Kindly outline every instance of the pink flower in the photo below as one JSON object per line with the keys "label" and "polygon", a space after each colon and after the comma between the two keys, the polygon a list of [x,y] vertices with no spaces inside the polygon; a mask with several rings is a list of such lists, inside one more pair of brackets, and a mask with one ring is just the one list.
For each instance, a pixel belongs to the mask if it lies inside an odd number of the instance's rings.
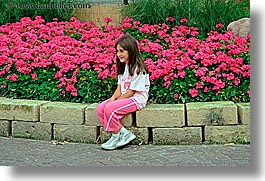
{"label": "pink flower", "polygon": [[71,91],[71,95],[75,97],[78,96],[78,95],[77,91],[73,91],[72,93]]}
{"label": "pink flower", "polygon": [[8,87],[6,86],[8,85],[4,84],[0,86],[0,88],[4,89]]}
{"label": "pink flower", "polygon": [[247,92],[247,93],[249,96],[250,98],[251,93],[249,89]]}
{"label": "pink flower", "polygon": [[181,76],[179,77],[184,78],[186,75],[185,71],[181,70],[178,72],[178,76]]}
{"label": "pink flower", "polygon": [[198,94],[198,90],[197,90],[193,88],[194,89],[190,89],[189,92],[192,97],[196,97]]}
{"label": "pink flower", "polygon": [[223,24],[222,23],[218,23],[216,26],[216,28],[223,28]]}
{"label": "pink flower", "polygon": [[199,83],[196,83],[196,89],[200,89],[204,87]]}
{"label": "pink flower", "polygon": [[195,31],[193,31],[192,30],[191,35],[195,37],[199,35],[199,32]]}
{"label": "pink flower", "polygon": [[172,84],[171,83],[170,81],[166,81],[163,85],[166,87],[168,87]]}
{"label": "pink flower", "polygon": [[132,24],[130,23],[124,22],[126,23],[123,23],[124,28],[128,28],[132,27]]}
{"label": "pink flower", "polygon": [[73,22],[78,21],[77,18],[73,17],[72,17],[71,16],[70,21],[75,21]]}
{"label": "pink flower", "polygon": [[201,67],[196,71],[195,75],[198,76],[202,76],[206,75],[206,74],[208,70],[206,67]]}
{"label": "pink flower", "polygon": [[234,80],[235,78],[234,74],[232,73],[228,74],[227,75],[227,80]]}
{"label": "pink flower", "polygon": [[66,91],[69,92],[76,91],[75,87],[73,86],[75,85],[69,84],[66,86]]}
{"label": "pink flower", "polygon": [[177,93],[175,93],[174,96],[175,99],[179,99],[177,98],[179,97]]}
{"label": "pink flower", "polygon": [[121,21],[121,25],[122,24],[124,28],[128,28],[132,27],[132,25],[133,19],[128,17],[127,15],[124,20]]}
{"label": "pink flower", "polygon": [[188,22],[188,19],[187,18],[183,18],[179,21],[182,23],[184,23]]}
{"label": "pink flower", "polygon": [[168,17],[167,16],[166,21],[173,22],[175,20],[174,17]]}
{"label": "pink flower", "polygon": [[65,91],[61,91],[60,95],[62,96],[65,95]]}
{"label": "pink flower", "polygon": [[36,80],[37,76],[37,75],[38,74],[34,73],[31,75],[32,79],[32,80]]}
{"label": "pink flower", "polygon": [[13,74],[10,76],[11,75],[7,76],[7,80],[10,80],[14,82],[18,79],[16,78],[18,78],[16,74]]}
{"label": "pink flower", "polygon": [[105,24],[106,23],[108,23],[112,22],[112,18],[108,18],[108,17],[104,19]]}
{"label": "pink flower", "polygon": [[138,28],[140,24],[140,21],[134,21],[133,24],[134,25],[133,28]]}
{"label": "pink flower", "polygon": [[237,86],[240,84],[240,79],[236,77],[235,80],[234,84]]}
{"label": "pink flower", "polygon": [[208,92],[209,90],[208,86],[207,88],[206,86],[204,89],[204,92]]}

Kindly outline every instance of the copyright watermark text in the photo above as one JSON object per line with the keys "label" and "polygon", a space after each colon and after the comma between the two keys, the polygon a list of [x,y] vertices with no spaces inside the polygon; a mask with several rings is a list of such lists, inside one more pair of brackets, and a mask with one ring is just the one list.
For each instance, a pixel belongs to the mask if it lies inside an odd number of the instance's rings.
{"label": "copyright watermark text", "polygon": [[46,9],[78,9],[87,8],[91,8],[91,4],[87,3],[89,2],[75,3],[66,3],[62,1],[58,2],[39,3],[39,2],[35,4],[21,3],[15,3],[11,1],[7,2],[6,3],[6,8],[11,9]]}

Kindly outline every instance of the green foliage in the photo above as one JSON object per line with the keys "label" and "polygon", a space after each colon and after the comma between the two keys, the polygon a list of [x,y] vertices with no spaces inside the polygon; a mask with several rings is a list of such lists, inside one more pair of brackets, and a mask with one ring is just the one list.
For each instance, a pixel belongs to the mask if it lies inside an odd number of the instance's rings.
{"label": "green foliage", "polygon": [[0,89],[0,95],[5,97],[22,99],[45,100],[55,101],[72,102],[92,103],[96,102],[100,102],[111,96],[115,90],[116,79],[112,79],[108,78],[103,80],[98,78],[97,73],[90,70],[82,69],[77,76],[79,81],[75,84],[78,92],[78,96],[74,97],[68,92],[65,92],[65,94],[62,94],[63,89],[58,87],[60,83],[58,79],[53,78],[55,74],[58,70],[54,68],[46,69],[35,69],[34,73],[38,73],[38,77],[36,80],[32,80],[32,77],[29,75],[21,74],[17,72],[18,78],[15,82],[6,79],[4,76],[0,77],[0,81],[8,85],[7,89]]}
{"label": "green foliage", "polygon": [[74,12],[74,8],[57,8],[55,7],[60,7],[60,3],[64,3],[65,5],[70,4],[76,3],[70,0],[61,1],[63,0],[60,0],[24,0],[0,0],[0,24],[11,23],[19,21],[22,17],[29,17],[32,19],[37,16],[41,16],[46,22],[50,22],[54,18],[58,18],[59,21],[68,21],[72,16]]}
{"label": "green foliage", "polygon": [[211,139],[205,142],[204,144],[209,145],[219,144],[223,144],[227,146],[231,145],[231,146],[235,144],[248,145],[250,144],[250,140],[244,137],[240,136],[235,136],[237,137],[232,138],[230,142],[224,143],[219,141],[215,141],[211,140]]}
{"label": "green foliage", "polygon": [[232,139],[232,142],[236,144],[248,144],[246,145],[250,144],[250,140],[248,140],[248,139],[241,136],[237,136],[237,137]]}
{"label": "green foliage", "polygon": [[58,100],[60,95],[60,90],[56,88],[60,81],[53,79],[55,72],[54,70],[47,69],[49,70],[41,69],[37,69],[34,71],[40,75],[42,75],[36,80],[32,80],[32,77],[29,75],[21,74],[17,72],[18,77],[17,81],[14,82],[10,80],[6,80],[5,77],[0,77],[0,81],[5,83],[9,85],[8,86],[7,89],[0,89],[1,90],[0,95],[2,95],[8,97],[17,98],[24,99],[22,98],[28,99],[49,100]]}
{"label": "green foliage", "polygon": [[98,74],[95,72],[90,70],[84,69],[82,69],[77,76],[78,82],[76,86],[76,87],[78,91],[78,95],[75,99],[74,102],[84,102],[88,103],[101,102],[107,98],[111,97],[116,88],[117,81],[118,80],[109,78],[102,80],[104,79],[98,79]]}
{"label": "green foliage", "polygon": [[221,23],[226,27],[230,22],[246,17],[250,17],[250,0],[244,0],[240,1],[236,0],[176,0],[178,1],[166,0],[161,1],[159,0],[135,0],[132,4],[125,6],[122,10],[122,15],[131,17],[135,20],[139,21],[143,24],[161,24],[166,22],[166,18],[170,16],[174,17],[175,21],[172,25],[179,25],[182,18],[187,18],[188,20],[187,25],[190,26],[198,27],[200,33],[201,39],[204,39],[211,30],[216,30],[216,24]]}
{"label": "green foliage", "polygon": [[177,10],[175,4],[172,0],[162,0],[164,1],[158,0],[134,0],[133,3],[127,6],[122,9],[122,13],[123,17],[128,16],[136,20],[138,20],[142,22],[140,23],[147,24],[158,24],[164,22],[167,17],[170,16],[174,16],[174,15]]}

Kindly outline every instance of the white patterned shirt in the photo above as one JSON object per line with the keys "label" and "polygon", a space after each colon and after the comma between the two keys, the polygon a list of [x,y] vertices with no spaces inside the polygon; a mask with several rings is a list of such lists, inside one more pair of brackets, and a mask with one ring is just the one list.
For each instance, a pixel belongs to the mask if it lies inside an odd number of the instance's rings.
{"label": "white patterned shirt", "polygon": [[149,74],[143,74],[143,72],[140,72],[139,75],[135,72],[133,76],[130,76],[129,73],[129,69],[127,64],[126,63],[124,73],[120,75],[118,75],[118,83],[121,87],[121,91],[122,95],[128,91],[129,89],[135,91],[134,95],[131,97],[136,103],[138,108],[141,109],[145,107],[147,103],[148,98],[148,94],[150,86]]}

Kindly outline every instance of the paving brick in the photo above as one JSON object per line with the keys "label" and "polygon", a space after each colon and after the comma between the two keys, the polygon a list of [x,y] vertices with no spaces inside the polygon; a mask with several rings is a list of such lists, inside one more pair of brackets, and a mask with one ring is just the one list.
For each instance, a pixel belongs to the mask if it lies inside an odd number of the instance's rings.
{"label": "paving brick", "polygon": [[182,128],[153,128],[153,143],[157,145],[182,145],[201,144],[202,142],[202,132],[200,127],[184,127]]}
{"label": "paving brick", "polygon": [[185,126],[184,104],[150,104],[145,107],[145,108],[141,110],[136,112],[136,123],[137,127],[181,127]]}
{"label": "paving brick", "polygon": [[47,123],[33,122],[12,121],[12,137],[25,138],[40,140],[51,140],[52,131],[52,127],[51,124]]}
{"label": "paving brick", "polygon": [[236,105],[232,102],[231,101],[227,101],[221,102],[223,101],[219,101],[217,102],[201,102],[187,103],[186,106],[187,118],[187,122],[188,126],[192,126],[211,125],[228,125],[239,124],[238,119],[237,109]]}
{"label": "paving brick", "polygon": [[250,125],[250,119],[251,121],[250,114],[250,103],[236,103],[238,110],[239,119],[241,124],[245,124]]}
{"label": "paving brick", "polygon": [[89,143],[95,143],[96,141],[97,131],[97,127],[95,126],[77,125],[65,125],[55,124],[54,127],[54,139],[56,140],[65,141]]}
{"label": "paving brick", "polygon": [[60,102],[50,102],[46,104],[45,104],[40,107],[40,120],[41,122],[52,123],[64,124],[71,125],[79,125],[84,124],[85,118],[85,109],[87,105],[85,104],[78,103]]}
{"label": "paving brick", "polygon": [[205,126],[205,142],[208,143],[216,143],[220,144],[221,143],[225,143],[234,142],[234,140],[243,140],[250,141],[250,126],[248,125],[232,125],[228,126]]}
{"label": "paving brick", "polygon": [[[47,166],[52,167],[45,171],[42,170],[37,173],[32,173],[32,169],[25,172],[24,168],[18,173],[31,175],[57,175],[62,172],[62,168],[66,168],[66,166],[72,166],[66,169],[67,173],[63,172],[66,178],[72,176],[71,169],[79,169],[78,174],[93,175],[97,175],[103,174],[102,169],[103,167],[111,172],[113,171],[108,166],[123,170],[123,166],[128,167],[129,171],[134,167],[139,167],[136,174],[145,174],[153,170],[153,176],[158,176],[164,173],[163,178],[167,174],[187,177],[189,175],[194,176],[193,172],[187,171],[187,168],[179,168],[185,166],[192,167],[196,170],[205,166],[211,170],[215,169],[217,173],[221,173],[224,167],[227,173],[227,169],[232,170],[228,172],[238,176],[239,170],[246,172],[253,163],[252,156],[259,150],[247,145],[241,145],[239,144],[228,146],[222,144],[218,145],[208,145],[204,144],[196,145],[154,145],[150,144],[146,145],[130,145],[112,151],[108,151],[101,149],[100,145],[95,144],[73,143],[62,145],[58,145],[52,144],[52,141],[38,141],[30,139],[0,137],[0,166],[33,167]],[[145,170],[146,166],[158,166],[149,169]],[[80,167],[88,167],[84,169],[80,172]],[[217,174],[211,174],[215,180]],[[227,178],[227,174],[222,174]],[[92,168],[94,165],[99,167]],[[240,174],[245,177],[246,174]],[[235,175],[230,178],[234,179]],[[235,174],[234,169],[237,170]]]}

